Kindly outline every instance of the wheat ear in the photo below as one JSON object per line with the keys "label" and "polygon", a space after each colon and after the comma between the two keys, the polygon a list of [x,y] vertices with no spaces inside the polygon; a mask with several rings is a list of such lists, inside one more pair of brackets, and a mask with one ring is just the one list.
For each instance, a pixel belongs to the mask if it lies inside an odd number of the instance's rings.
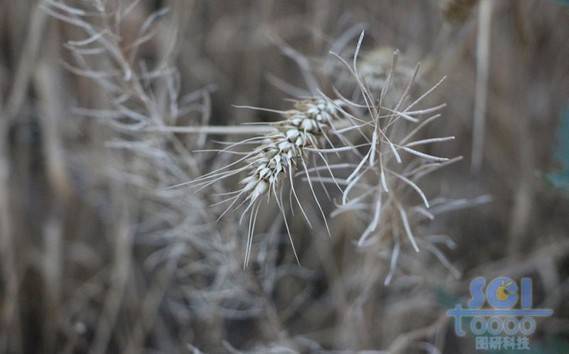
{"label": "wheat ear", "polygon": [[[243,206],[244,210],[240,218],[240,223],[248,213],[249,221],[244,266],[249,263],[256,220],[260,207],[261,197],[266,196],[268,200],[273,197],[283,218],[295,257],[299,263],[299,258],[291,234],[287,220],[282,195],[285,180],[290,188],[290,200],[294,198],[309,226],[310,221],[295,190],[293,178],[298,171],[302,171],[308,181],[312,195],[324,220],[328,233],[330,232],[323,209],[315,192],[308,165],[308,154],[314,154],[320,157],[333,178],[332,168],[323,154],[332,151],[341,151],[341,149],[322,149],[325,143],[332,144],[331,135],[336,135],[334,121],[342,117],[341,102],[324,97],[313,97],[300,100],[293,100],[294,104],[293,109],[286,111],[275,111],[282,115],[284,119],[272,124],[272,131],[260,137],[253,137],[233,144],[219,151],[236,154],[244,154],[241,158],[230,164],[194,180],[189,183],[200,190],[227,178],[244,172],[248,175],[240,181],[238,190],[224,194],[230,196],[218,204],[230,203],[221,214],[220,218],[229,212]],[[260,143],[257,148],[247,153],[237,153],[234,149],[248,143]]]}

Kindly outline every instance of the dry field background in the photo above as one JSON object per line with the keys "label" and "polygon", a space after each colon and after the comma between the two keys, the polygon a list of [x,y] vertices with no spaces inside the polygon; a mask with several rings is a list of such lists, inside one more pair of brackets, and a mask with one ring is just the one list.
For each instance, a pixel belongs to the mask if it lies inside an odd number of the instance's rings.
{"label": "dry field background", "polygon": [[[473,339],[455,337],[445,309],[468,298],[468,281],[477,276],[531,276],[534,280],[536,306],[552,308],[556,315],[540,322],[532,339],[533,353],[569,353],[569,199],[566,192],[549,182],[546,175],[561,168],[553,152],[560,143],[559,122],[569,103],[569,7],[552,0],[425,0],[316,0],[312,1],[144,0],[55,1],[2,0],[0,12],[0,353],[271,353],[308,352],[474,353]],[[238,178],[222,179],[199,191],[191,185],[169,188],[230,164],[234,156],[199,150],[220,149],[219,141],[236,141],[260,134],[248,123],[278,121],[279,114],[235,107],[244,105],[283,110],[291,109],[289,99],[308,94],[315,79],[325,95],[337,99],[336,87],[362,101],[347,70],[330,50],[351,62],[362,28],[365,32],[360,59],[383,47],[377,70],[388,73],[394,48],[399,50],[399,66],[410,71],[420,61],[423,69],[410,95],[420,95],[446,76],[422,108],[443,103],[442,117],[424,129],[421,138],[455,136],[455,140],[425,148],[430,155],[465,158],[425,178],[420,186],[432,202],[442,195],[453,207],[432,222],[413,221],[413,231],[423,250],[416,254],[388,206],[382,215],[392,215],[372,232],[377,241],[363,247],[356,242],[373,217],[373,204],[332,217],[343,196],[331,185],[329,198],[319,183],[313,184],[330,228],[330,238],[308,182],[297,176],[295,185],[311,228],[298,208],[286,216],[301,264],[296,263],[281,213],[274,203],[262,204],[256,223],[249,265],[244,268],[248,216],[239,224],[244,207],[217,220],[223,209],[214,206],[219,194],[238,188]],[[398,263],[392,267],[396,231],[401,238]],[[360,161],[352,154],[341,161],[356,164]],[[195,127],[173,133],[170,127]],[[437,239],[440,249],[424,242]]]}

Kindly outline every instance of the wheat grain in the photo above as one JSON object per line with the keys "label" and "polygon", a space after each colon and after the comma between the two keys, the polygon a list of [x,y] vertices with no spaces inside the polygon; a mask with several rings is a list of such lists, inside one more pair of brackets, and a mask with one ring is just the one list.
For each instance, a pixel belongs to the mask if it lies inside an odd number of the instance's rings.
{"label": "wheat grain", "polygon": [[285,180],[289,184],[291,195],[300,209],[307,223],[311,224],[295,188],[293,178],[298,170],[302,171],[308,181],[312,195],[324,220],[328,233],[330,233],[324,212],[313,186],[310,172],[316,170],[308,168],[308,154],[319,156],[324,163],[326,169],[335,183],[340,188],[332,171],[334,167],[330,166],[323,154],[330,152],[354,151],[351,147],[347,149],[333,147],[329,150],[321,147],[326,143],[333,146],[331,135],[337,135],[333,121],[339,119],[342,115],[340,108],[343,102],[325,97],[314,97],[294,101],[293,109],[286,111],[269,110],[281,114],[285,119],[270,125],[272,131],[261,137],[255,137],[233,144],[220,152],[235,152],[230,149],[239,147],[248,142],[261,142],[259,146],[236,161],[218,170],[209,173],[190,182],[194,187],[204,188],[230,177],[244,172],[248,175],[240,180],[238,189],[229,193],[230,197],[219,203],[230,203],[221,214],[220,219],[232,210],[245,206],[239,222],[249,213],[249,218],[244,266],[249,263],[256,218],[260,207],[261,197],[274,198],[277,206],[283,216],[295,258],[299,260],[286,218],[284,204],[281,196]]}

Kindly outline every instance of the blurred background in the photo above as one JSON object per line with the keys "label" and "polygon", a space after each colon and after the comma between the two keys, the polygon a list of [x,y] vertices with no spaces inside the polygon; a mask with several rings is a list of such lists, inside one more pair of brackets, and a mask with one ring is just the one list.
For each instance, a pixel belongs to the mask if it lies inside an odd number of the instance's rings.
{"label": "blurred background", "polygon": [[[569,86],[569,4],[561,0],[378,0],[251,1],[195,0],[115,0],[83,1],[1,0],[0,21],[0,353],[321,353],[389,352],[394,353],[476,353],[473,337],[456,337],[445,310],[468,299],[468,282],[478,276],[533,277],[535,307],[554,309],[554,316],[539,321],[528,353],[569,353],[569,344]],[[390,286],[383,285],[389,264],[369,252],[362,252],[352,243],[362,231],[357,217],[331,218],[332,238],[327,237],[320,220],[310,230],[298,215],[292,218],[302,266],[296,265],[281,221],[270,215],[259,218],[254,264],[243,270],[244,229],[237,225],[238,215],[216,221],[219,213],[210,207],[209,194],[165,187],[185,182],[229,161],[215,154],[193,152],[218,140],[234,141],[243,137],[148,131],[140,127],[183,126],[226,126],[276,119],[271,113],[235,108],[242,105],[287,109],[297,88],[307,89],[306,71],[312,71],[332,97],[331,83],[341,75],[341,67],[330,64],[330,51],[352,54],[362,28],[366,34],[362,52],[382,48],[398,49],[406,61],[423,64],[420,86],[426,89],[447,75],[433,100],[447,103],[443,118],[429,128],[429,134],[456,136],[456,140],[432,151],[445,156],[464,156],[463,160],[426,181],[430,194],[466,201],[489,195],[491,202],[453,211],[420,228],[426,233],[450,235],[457,247],[443,252],[453,271],[431,254],[406,252]],[[333,210],[334,201],[327,201],[326,212]]]}

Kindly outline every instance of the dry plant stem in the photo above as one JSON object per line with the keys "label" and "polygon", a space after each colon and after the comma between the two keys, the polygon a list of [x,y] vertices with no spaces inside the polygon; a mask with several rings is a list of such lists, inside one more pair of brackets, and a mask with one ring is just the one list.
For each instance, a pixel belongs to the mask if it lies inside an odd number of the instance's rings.
{"label": "dry plant stem", "polygon": [[490,65],[490,53],[491,31],[493,4],[493,0],[481,0],[479,7],[479,18],[476,56],[477,68],[475,104],[474,108],[472,153],[471,170],[476,173],[480,170],[483,161],[484,147],[485,126],[488,95],[488,84]]}
{"label": "dry plant stem", "polygon": [[145,131],[153,132],[176,133],[199,134],[216,134],[247,135],[266,134],[276,132],[276,128],[268,126],[203,126],[187,127],[179,126],[181,127],[163,126],[165,127],[149,128],[145,129]]}
{"label": "dry plant stem", "polygon": [[[351,65],[339,55],[335,55],[351,74],[360,90],[363,104],[345,100],[344,104],[355,109],[364,108],[368,118],[360,118],[361,126],[368,126],[372,128],[367,151],[356,167],[345,181],[345,187],[338,213],[350,211],[367,214],[368,222],[357,243],[362,248],[370,247],[389,236],[393,245],[387,275],[384,282],[387,286],[392,280],[402,249],[401,237],[406,237],[408,242],[417,253],[420,249],[419,245],[432,254],[455,276],[459,274],[452,266],[434,243],[417,238],[414,229],[421,218],[431,220],[436,216],[429,210],[438,203],[430,202],[418,182],[423,177],[454,162],[460,161],[461,157],[452,159],[436,156],[417,149],[430,144],[442,143],[454,140],[453,136],[412,139],[426,126],[441,116],[438,112],[447,105],[442,104],[420,109],[416,108],[442,84],[444,78],[416,98],[412,98],[411,92],[419,74],[420,65],[418,64],[406,83],[392,81],[402,79],[392,75],[397,69],[399,53],[394,51],[392,65],[379,94],[379,100],[376,99],[358,72],[358,54],[363,38],[363,32],[358,41],[353,61]],[[404,87],[399,96],[386,99],[392,86]],[[423,206],[415,206],[410,203],[408,194],[416,194]]]}
{"label": "dry plant stem", "polygon": [[111,285],[106,297],[104,307],[99,319],[93,346],[91,347],[90,354],[101,354],[107,351],[108,345],[115,326],[120,308],[123,301],[127,285],[131,267],[131,242],[132,237],[130,229],[128,216],[125,211],[123,216],[119,218],[120,221],[116,231],[116,242],[112,268],[110,269],[112,276]]}
{"label": "dry plant stem", "polygon": [[9,170],[8,143],[9,143],[7,125],[8,124],[7,115],[3,114],[0,118],[0,231],[0,251],[4,282],[3,287],[4,295],[2,300],[0,330],[4,334],[0,336],[0,347],[2,351],[10,352],[8,337],[15,337],[15,343],[19,343],[19,334],[16,328],[19,328],[17,312],[19,308],[18,293],[18,269],[15,257],[12,220],[9,204],[10,196]]}
{"label": "dry plant stem", "polygon": [[42,9],[42,5],[46,2],[42,0],[33,9],[30,21],[31,24],[25,42],[25,44],[16,73],[14,84],[6,103],[6,113],[8,121],[11,121],[20,110],[25,99],[28,86],[34,72],[33,68],[37,59],[38,53],[41,48],[41,43],[47,23],[47,17]]}
{"label": "dry plant stem", "polygon": [[[66,163],[68,159],[66,155],[61,134],[62,120],[66,112],[66,108],[63,103],[65,99],[60,96],[61,91],[57,88],[59,71],[50,68],[50,64],[55,65],[54,55],[49,52],[41,58],[34,76],[34,86],[37,90],[40,101],[39,107],[41,111],[39,122],[41,127],[43,147],[46,157],[46,167],[52,202],[50,206],[44,231],[44,247],[42,258],[46,297],[45,302],[45,313],[54,321],[61,321],[62,313],[56,311],[61,305],[64,286],[63,276],[64,230],[62,215],[72,193],[70,180],[68,176]],[[50,350],[56,346],[56,328],[50,323],[46,322],[44,328],[45,347]],[[50,46],[49,48],[59,48],[59,46]]]}
{"label": "dry plant stem", "polygon": [[[47,17],[37,5],[32,12],[29,29],[22,52],[19,59],[19,64],[16,71],[15,80],[6,102],[0,102],[0,222],[1,234],[0,239],[3,275],[5,283],[5,294],[0,313],[0,330],[3,334],[0,338],[0,348],[5,351],[19,351],[20,339],[18,316],[19,307],[18,296],[18,267],[15,255],[15,243],[13,237],[12,217],[8,203],[10,199],[9,194],[9,168],[8,146],[9,142],[8,133],[11,121],[15,119],[25,101],[27,89],[34,71],[33,69],[47,22]],[[9,347],[8,337],[15,347]]]}
{"label": "dry plant stem", "polygon": [[142,306],[143,310],[140,319],[135,327],[134,325],[133,334],[129,341],[127,346],[124,351],[125,354],[136,354],[141,352],[144,343],[143,343],[150,329],[155,325],[159,312],[160,304],[177,269],[179,260],[181,255],[169,258],[164,270],[162,270],[153,283],[152,287],[142,302]]}
{"label": "dry plant stem", "polygon": [[[167,12],[161,10],[150,16],[140,28],[138,39],[128,42],[121,32],[129,25],[122,22],[138,1],[131,2],[128,8],[122,8],[120,2],[98,2],[88,11],[72,7],[60,1],[46,0],[42,5],[46,12],[86,34],[86,39],[67,42],[66,46],[75,59],[77,66],[66,64],[67,68],[74,73],[94,81],[105,96],[107,109],[76,109],[77,114],[94,118],[111,127],[104,132],[114,137],[107,147],[124,150],[119,154],[110,153],[104,161],[110,184],[117,180],[121,188],[110,193],[118,199],[114,207],[122,211],[136,210],[136,214],[145,215],[145,220],[137,220],[138,216],[125,212],[120,215],[113,246],[114,251],[108,277],[101,279],[109,284],[100,315],[92,325],[94,337],[90,352],[94,354],[108,352],[117,338],[116,331],[123,322],[122,311],[130,306],[140,308],[140,312],[136,314],[138,321],[126,342],[125,352],[139,353],[155,320],[159,306],[170,287],[168,281],[174,272],[180,271],[176,263],[168,263],[164,277],[151,287],[147,295],[131,304],[123,300],[131,282],[131,276],[138,265],[134,261],[132,250],[139,238],[149,237],[171,246],[170,242],[176,241],[178,248],[187,247],[188,255],[198,251],[186,244],[195,241],[194,229],[215,223],[199,215],[206,209],[195,195],[183,199],[171,191],[165,191],[161,188],[175,180],[187,180],[198,168],[190,151],[196,145],[182,144],[174,134],[159,134],[160,127],[177,124],[177,119],[191,111],[205,114],[200,121],[208,123],[208,100],[204,97],[208,92],[198,92],[179,98],[176,70],[167,66],[167,54],[155,68],[149,68],[137,55],[137,48],[153,36],[145,33],[155,20]],[[220,251],[204,252],[204,263],[214,262]],[[146,231],[146,225],[168,225],[167,230]],[[180,222],[177,212],[185,211]],[[215,234],[204,227],[208,236]],[[167,260],[177,259],[168,254]]]}

